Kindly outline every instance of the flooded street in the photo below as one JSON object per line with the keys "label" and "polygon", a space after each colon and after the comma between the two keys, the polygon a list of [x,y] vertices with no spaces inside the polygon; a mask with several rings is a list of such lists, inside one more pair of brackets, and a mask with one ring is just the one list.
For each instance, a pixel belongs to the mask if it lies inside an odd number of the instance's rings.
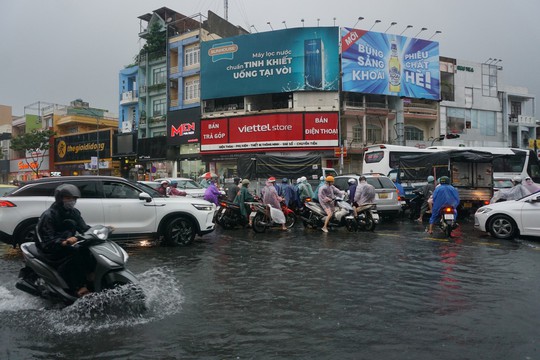
{"label": "flooded street", "polygon": [[[48,303],[17,290],[14,285],[22,263],[19,251],[4,245],[0,246],[0,359],[94,359],[291,359],[534,359],[540,357],[537,331],[540,326],[539,285],[540,243],[529,239],[512,242],[496,240],[473,230],[472,224],[463,224],[449,241],[439,232],[427,236],[422,226],[406,221],[382,224],[372,233],[349,233],[343,227],[327,234],[313,230],[304,230],[300,223],[291,231],[270,230],[265,234],[255,234],[250,230],[218,230],[187,248],[127,248],[130,255],[128,266],[140,279],[146,296],[147,312],[119,311],[123,298],[110,294],[82,299],[68,308],[53,307]],[[105,300],[118,303],[112,307]]]}

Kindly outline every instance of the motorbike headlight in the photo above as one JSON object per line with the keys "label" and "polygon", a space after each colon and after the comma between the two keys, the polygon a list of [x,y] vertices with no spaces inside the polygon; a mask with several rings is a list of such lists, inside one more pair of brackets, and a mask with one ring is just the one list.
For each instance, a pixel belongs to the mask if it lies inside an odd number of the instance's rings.
{"label": "motorbike headlight", "polygon": [[486,207],[482,207],[477,210],[476,214],[484,214],[492,211],[493,209]]}

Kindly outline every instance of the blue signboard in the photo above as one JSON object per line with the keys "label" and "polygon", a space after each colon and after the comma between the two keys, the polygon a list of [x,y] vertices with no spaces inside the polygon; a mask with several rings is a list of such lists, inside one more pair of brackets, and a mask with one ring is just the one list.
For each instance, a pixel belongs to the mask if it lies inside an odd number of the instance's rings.
{"label": "blue signboard", "polygon": [[388,34],[348,28],[342,28],[341,33],[343,82],[342,87],[343,91],[373,94],[392,95],[406,97],[439,100],[440,94],[439,43],[431,41]]}
{"label": "blue signboard", "polygon": [[206,99],[272,93],[300,91],[339,91],[339,55],[338,51],[339,39],[337,27],[307,27],[280,30],[239,36],[205,42],[201,46],[201,98]]}

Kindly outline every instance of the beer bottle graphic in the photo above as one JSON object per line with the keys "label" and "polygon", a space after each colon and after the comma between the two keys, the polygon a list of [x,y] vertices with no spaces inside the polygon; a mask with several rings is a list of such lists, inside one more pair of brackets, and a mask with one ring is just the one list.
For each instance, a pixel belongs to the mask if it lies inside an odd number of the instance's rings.
{"label": "beer bottle graphic", "polygon": [[397,42],[394,37],[391,42],[391,54],[388,65],[389,71],[389,91],[395,93],[399,93],[401,89],[401,65],[399,61],[397,47]]}

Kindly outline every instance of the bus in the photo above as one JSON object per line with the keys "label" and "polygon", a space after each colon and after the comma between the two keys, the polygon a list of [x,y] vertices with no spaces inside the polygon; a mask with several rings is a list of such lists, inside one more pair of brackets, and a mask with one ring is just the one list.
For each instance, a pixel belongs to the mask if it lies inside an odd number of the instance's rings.
{"label": "bus", "polygon": [[524,180],[528,175],[536,183],[540,183],[540,162],[534,150],[530,149],[526,149],[495,147],[470,147],[448,146],[433,146],[421,149],[413,147],[395,145],[379,144],[366,147],[364,151],[363,164],[362,173],[380,173],[389,176],[394,173],[398,166],[400,157],[407,155],[416,155],[429,153],[437,151],[452,150],[472,150],[488,152],[498,156],[493,160],[493,175],[495,179],[510,179],[516,176],[521,176]]}
{"label": "bus", "polygon": [[423,148],[423,149],[414,147],[406,146],[380,144],[376,145],[372,145],[364,148],[364,153],[362,171],[364,173],[378,173],[389,177],[392,171],[397,169],[401,156],[412,155],[419,155],[433,152],[437,150]]}

